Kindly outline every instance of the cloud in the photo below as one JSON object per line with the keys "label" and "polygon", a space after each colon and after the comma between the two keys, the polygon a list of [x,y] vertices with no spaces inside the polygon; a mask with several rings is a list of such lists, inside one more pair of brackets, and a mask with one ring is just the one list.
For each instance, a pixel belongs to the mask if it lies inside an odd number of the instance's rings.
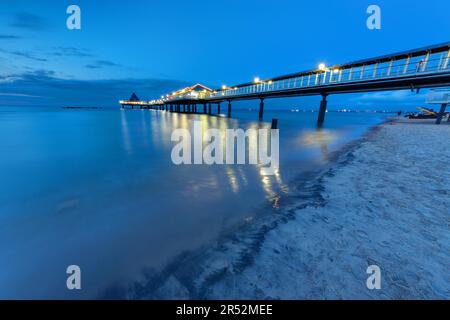
{"label": "cloud", "polygon": [[0,96],[13,97],[22,97],[39,98],[44,98],[41,96],[32,95],[24,93],[18,93],[4,92],[0,92]]}
{"label": "cloud", "polygon": [[45,20],[41,17],[31,13],[24,12],[20,12],[15,14],[12,21],[9,26],[22,29],[37,31],[47,29],[47,24]]}
{"label": "cloud", "polygon": [[22,51],[12,51],[1,49],[0,48],[0,52],[6,53],[12,55],[21,57],[29,59],[35,61],[44,62],[48,61],[47,59],[34,56],[34,55],[28,52]]}
{"label": "cloud", "polygon": [[166,79],[126,79],[104,80],[87,80],[65,79],[57,77],[54,71],[48,70],[40,70],[38,71],[0,76],[0,80],[2,92],[7,93],[0,101],[0,105],[11,106],[54,106],[58,107],[65,106],[87,106],[110,107],[118,107],[118,101],[129,97],[135,91],[140,98],[149,100],[180,88],[188,86],[190,84],[183,81]]}
{"label": "cloud", "polygon": [[[366,107],[372,109],[390,109],[395,108],[410,109],[415,107],[419,105],[424,105],[426,102],[427,96],[429,89],[423,89],[418,93],[407,90],[377,92],[358,94],[353,94],[352,98],[347,100],[358,107]],[[350,105],[347,102],[346,105]]]}
{"label": "cloud", "polygon": [[14,35],[4,34],[0,34],[0,40],[12,40],[21,39],[21,37]]}
{"label": "cloud", "polygon": [[401,102],[413,100],[424,100],[424,94],[418,94],[409,90],[400,90],[398,91],[389,91],[381,92],[365,93],[358,97],[352,100],[363,102]]}
{"label": "cloud", "polygon": [[93,55],[87,50],[79,48],[73,47],[55,47],[53,52],[51,53],[55,56],[65,56],[84,57],[92,57]]}
{"label": "cloud", "polygon": [[110,61],[104,60],[98,60],[94,62],[85,66],[86,68],[93,69],[99,69],[105,67],[120,67],[121,65],[115,63]]}

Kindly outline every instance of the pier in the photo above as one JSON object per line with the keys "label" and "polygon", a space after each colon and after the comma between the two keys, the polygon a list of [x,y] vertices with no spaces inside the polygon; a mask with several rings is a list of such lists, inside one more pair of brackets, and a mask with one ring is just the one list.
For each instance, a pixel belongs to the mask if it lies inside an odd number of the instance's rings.
{"label": "pier", "polygon": [[[124,107],[153,109],[173,112],[213,114],[213,108],[217,113],[221,114],[221,104],[226,105],[228,118],[232,116],[232,102],[242,100],[259,100],[259,107],[258,118],[262,121],[264,114],[264,105],[265,99],[320,95],[322,98],[320,103],[317,121],[320,126],[324,123],[328,100],[331,95],[336,94],[380,91],[403,90],[407,89],[417,92],[423,88],[430,88],[445,87],[450,85],[450,42],[441,44],[352,62],[327,66],[322,63],[316,68],[310,70],[264,79],[255,78],[252,82],[231,86],[224,86],[219,89],[211,89],[203,85],[199,84],[170,93],[150,101],[140,101],[135,94],[128,100],[119,102]],[[441,115],[445,110],[447,104],[441,108]]]}

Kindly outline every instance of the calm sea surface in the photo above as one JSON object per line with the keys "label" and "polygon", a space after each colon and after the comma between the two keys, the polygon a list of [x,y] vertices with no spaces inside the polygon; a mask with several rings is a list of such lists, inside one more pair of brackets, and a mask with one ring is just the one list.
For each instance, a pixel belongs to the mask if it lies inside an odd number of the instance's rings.
{"label": "calm sea surface", "polygon": [[[232,232],[250,218],[256,220],[262,208],[275,205],[280,194],[289,195],[289,186],[304,173],[325,164],[330,154],[349,142],[360,137],[368,128],[381,120],[381,115],[361,113],[327,113],[325,127],[319,131],[315,128],[317,114],[286,111],[265,111],[265,119],[278,118],[280,133],[280,172],[273,176],[263,176],[258,166],[244,165],[173,165],[171,159],[171,132],[177,128],[191,128],[193,119],[202,121],[204,128],[258,128],[257,110],[234,111],[234,119],[143,110],[80,110],[33,108],[2,108],[0,113],[0,298],[96,298],[111,285],[134,281],[145,268],[160,269],[182,253],[204,247],[225,234]],[[73,264],[80,265],[82,272],[82,291],[73,292],[66,289],[66,267]]]}

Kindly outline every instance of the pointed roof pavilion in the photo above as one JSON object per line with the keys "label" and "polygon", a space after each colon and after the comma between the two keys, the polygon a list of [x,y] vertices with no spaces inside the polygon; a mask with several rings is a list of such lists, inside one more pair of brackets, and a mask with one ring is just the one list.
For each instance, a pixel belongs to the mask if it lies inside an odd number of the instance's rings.
{"label": "pointed roof pavilion", "polygon": [[135,102],[140,101],[140,100],[134,92],[133,92],[129,100],[127,101],[131,101]]}
{"label": "pointed roof pavilion", "polygon": [[195,84],[195,85],[181,89],[180,89],[176,91],[171,94],[172,97],[181,96],[183,96],[195,92],[199,94],[204,94],[213,92],[213,90],[199,83]]}

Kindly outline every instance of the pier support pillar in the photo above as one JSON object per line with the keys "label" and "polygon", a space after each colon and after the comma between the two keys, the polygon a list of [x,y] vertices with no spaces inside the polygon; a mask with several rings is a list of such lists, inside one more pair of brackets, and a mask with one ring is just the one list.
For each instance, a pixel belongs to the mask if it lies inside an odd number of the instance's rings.
{"label": "pier support pillar", "polygon": [[230,118],[231,116],[231,100],[228,100],[228,108],[227,117]]}
{"label": "pier support pillar", "polygon": [[186,106],[187,105],[183,104],[183,112],[186,112]]}
{"label": "pier support pillar", "polygon": [[217,109],[217,114],[220,114],[221,112],[221,104],[219,101]]}
{"label": "pier support pillar", "polygon": [[207,112],[207,105],[205,102],[203,105],[203,113],[206,114]]}
{"label": "pier support pillar", "polygon": [[264,98],[260,98],[259,116],[259,120],[262,120],[263,119],[264,107]]}
{"label": "pier support pillar", "polygon": [[327,108],[327,94],[322,94],[322,100],[320,104],[318,119],[318,125],[320,126],[324,123],[325,115]]}
{"label": "pier support pillar", "polygon": [[209,103],[208,108],[208,114],[211,115],[212,113],[212,108],[211,103]]}
{"label": "pier support pillar", "polygon": [[444,115],[445,115],[445,111],[447,106],[447,103],[443,103],[441,106],[440,111],[437,116],[436,123],[436,124],[440,124]]}

